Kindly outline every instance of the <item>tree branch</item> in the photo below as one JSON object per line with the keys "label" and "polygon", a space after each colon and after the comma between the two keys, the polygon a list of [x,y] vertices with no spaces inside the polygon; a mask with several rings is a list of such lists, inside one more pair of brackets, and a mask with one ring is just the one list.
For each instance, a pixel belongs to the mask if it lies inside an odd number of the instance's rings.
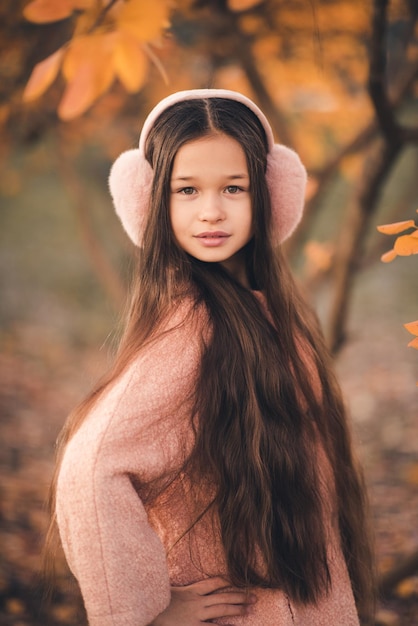
{"label": "tree branch", "polygon": [[255,60],[249,43],[247,39],[242,33],[236,20],[234,20],[236,37],[237,41],[236,46],[236,55],[240,62],[242,67],[253,90],[256,95],[261,108],[271,123],[279,138],[280,142],[291,148],[294,147],[294,142],[290,132],[287,120],[283,114],[273,101],[266,87],[265,82],[260,73]]}
{"label": "tree branch", "polygon": [[403,143],[414,143],[418,142],[418,128],[402,128],[401,131],[401,139]]}
{"label": "tree branch", "polygon": [[385,48],[388,0],[374,0],[374,8],[370,57],[370,71],[369,88],[370,94],[385,144],[383,149],[376,150],[372,158],[366,161],[367,169],[364,173],[360,186],[354,198],[341,233],[341,242],[335,263],[335,290],[330,314],[329,329],[330,348],[335,352],[340,348],[345,338],[345,330],[349,301],[353,280],[362,251],[362,246],[370,217],[377,208],[381,188],[405,143],[404,138],[408,137],[412,139],[418,134],[418,129],[403,129],[396,122],[393,105],[390,101],[385,88],[386,60]]}
{"label": "tree branch", "polygon": [[380,196],[381,189],[401,149],[401,144],[387,144],[383,148],[378,144],[370,157],[366,159],[366,168],[359,188],[349,207],[346,219],[341,230],[340,239],[337,248],[339,252],[336,256],[333,275],[334,279],[334,290],[327,331],[328,337],[328,342],[333,353],[338,352],[345,340],[345,332],[352,287],[369,221],[376,209]]}
{"label": "tree branch", "polygon": [[[323,197],[329,184],[345,157],[359,152],[367,147],[377,137],[379,126],[377,120],[373,120],[350,141],[345,145],[319,170],[312,170],[308,172],[318,180],[318,186],[315,193],[306,204],[303,221],[291,239],[285,245],[288,256],[293,255],[309,230],[312,220],[322,205]],[[418,60],[413,63],[408,64],[404,70],[400,72],[400,76],[390,98],[391,105],[395,110],[400,106],[418,76]],[[401,129],[401,138],[412,142],[416,141],[417,129]]]}
{"label": "tree branch", "polygon": [[286,117],[273,101],[266,87],[266,83],[260,71],[253,53],[249,37],[242,31],[238,14],[231,11],[228,6],[226,0],[219,0],[215,3],[211,0],[206,0],[202,5],[210,7],[213,12],[216,6],[217,15],[214,14],[215,25],[210,35],[211,40],[216,40],[214,29],[229,41],[231,54],[240,64],[244,72],[261,108],[270,122],[280,141],[289,147],[294,147],[294,142]]}
{"label": "tree branch", "polygon": [[101,11],[93,24],[88,30],[87,34],[90,34],[97,28],[102,24],[107,14],[116,3],[119,0],[110,0],[106,6]]}
{"label": "tree branch", "polygon": [[395,119],[393,108],[388,97],[385,84],[386,72],[386,38],[387,14],[388,0],[374,0],[373,7],[370,65],[369,79],[368,83],[370,96],[373,103],[380,128],[389,143],[401,143],[400,128]]}

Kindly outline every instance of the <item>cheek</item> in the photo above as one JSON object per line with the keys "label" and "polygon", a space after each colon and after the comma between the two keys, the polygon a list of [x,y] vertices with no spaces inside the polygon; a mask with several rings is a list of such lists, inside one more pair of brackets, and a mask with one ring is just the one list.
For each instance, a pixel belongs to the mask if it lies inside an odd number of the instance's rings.
{"label": "cheek", "polygon": [[172,229],[174,229],[177,222],[178,211],[176,209],[175,203],[171,200],[169,207],[169,219]]}
{"label": "cheek", "polygon": [[253,235],[255,230],[254,225],[254,216],[252,202],[250,199],[250,201],[247,214],[247,223],[251,236]]}
{"label": "cheek", "polygon": [[177,238],[181,233],[185,226],[185,213],[180,210],[175,204],[171,203],[170,207],[169,216],[171,227],[173,233]]}

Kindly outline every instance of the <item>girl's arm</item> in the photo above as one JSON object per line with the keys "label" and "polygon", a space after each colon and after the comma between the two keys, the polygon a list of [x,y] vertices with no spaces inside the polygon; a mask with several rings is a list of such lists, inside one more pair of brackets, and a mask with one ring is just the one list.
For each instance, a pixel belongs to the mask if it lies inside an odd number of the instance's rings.
{"label": "girl's arm", "polygon": [[145,509],[132,484],[131,477],[140,485],[161,478],[180,464],[191,406],[190,393],[199,362],[201,337],[187,323],[162,336],[147,348],[97,403],[82,425],[67,445],[59,475],[57,490],[57,519],[64,550],[71,569],[78,580],[91,626],[146,626],[170,604],[170,588],[164,547],[148,521]]}

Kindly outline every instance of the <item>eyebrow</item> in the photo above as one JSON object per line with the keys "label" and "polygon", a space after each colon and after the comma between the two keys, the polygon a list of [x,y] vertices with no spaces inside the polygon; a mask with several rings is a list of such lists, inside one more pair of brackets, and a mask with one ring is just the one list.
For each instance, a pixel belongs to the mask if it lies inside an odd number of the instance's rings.
{"label": "eyebrow", "polygon": [[[228,180],[236,180],[249,179],[249,175],[247,174],[233,174],[225,177]],[[178,176],[176,177],[171,179],[174,181],[192,181],[200,177],[196,176]]]}

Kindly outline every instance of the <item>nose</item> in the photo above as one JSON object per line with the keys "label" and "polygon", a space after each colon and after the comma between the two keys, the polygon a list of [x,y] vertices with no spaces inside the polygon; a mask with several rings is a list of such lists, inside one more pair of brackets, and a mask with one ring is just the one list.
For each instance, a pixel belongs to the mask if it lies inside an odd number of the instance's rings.
{"label": "nose", "polygon": [[225,219],[225,214],[222,205],[222,201],[217,193],[208,193],[203,197],[201,201],[201,205],[199,213],[199,219],[202,221],[214,223],[222,221]]}

